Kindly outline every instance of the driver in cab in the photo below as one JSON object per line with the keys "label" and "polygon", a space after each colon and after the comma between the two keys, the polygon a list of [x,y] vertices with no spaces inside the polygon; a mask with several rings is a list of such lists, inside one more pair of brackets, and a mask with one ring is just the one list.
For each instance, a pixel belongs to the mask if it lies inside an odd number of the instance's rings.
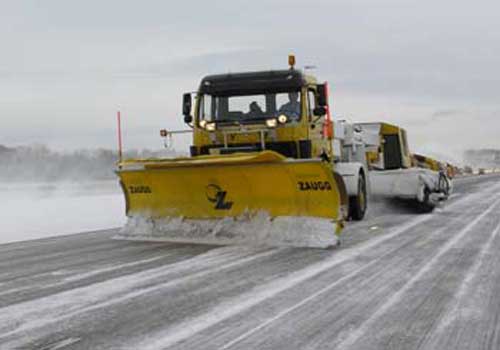
{"label": "driver in cab", "polygon": [[256,101],[253,101],[249,106],[249,111],[246,115],[247,118],[250,119],[259,119],[264,117],[264,113],[263,111]]}
{"label": "driver in cab", "polygon": [[289,102],[284,104],[279,108],[279,112],[284,114],[288,116],[291,120],[295,121],[299,120],[301,112],[299,97],[299,96],[298,92],[292,92],[288,93]]}

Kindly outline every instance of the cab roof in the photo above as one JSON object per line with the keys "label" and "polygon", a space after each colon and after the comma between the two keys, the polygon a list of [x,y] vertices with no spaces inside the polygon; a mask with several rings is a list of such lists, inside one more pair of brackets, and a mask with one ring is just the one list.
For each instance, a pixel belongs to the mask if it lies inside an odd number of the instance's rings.
{"label": "cab roof", "polygon": [[316,82],[314,77],[306,75],[302,71],[293,69],[287,70],[278,70],[251,72],[233,73],[214,75],[210,75],[203,78],[200,84],[199,93],[220,96],[248,95],[255,94],[260,94],[264,92],[271,93],[298,91],[305,85]]}

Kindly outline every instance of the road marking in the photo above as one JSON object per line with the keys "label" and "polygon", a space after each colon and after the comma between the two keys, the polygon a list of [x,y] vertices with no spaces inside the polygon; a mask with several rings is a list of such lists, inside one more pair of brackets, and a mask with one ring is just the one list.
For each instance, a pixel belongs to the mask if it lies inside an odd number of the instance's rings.
{"label": "road marking", "polygon": [[[136,348],[147,349],[155,349],[168,347],[185,340],[202,331],[239,313],[243,312],[256,305],[315,276],[371,249],[376,246],[401,234],[435,217],[432,215],[422,215],[416,217],[397,229],[390,233],[370,240],[352,248],[336,252],[332,258],[326,260],[292,273],[285,277],[273,281],[227,302],[220,304],[203,314],[174,326],[155,336],[148,336],[147,339],[133,346]],[[471,194],[452,204],[447,207],[449,209],[468,202],[485,193],[491,192],[491,188],[480,192]]]}
{"label": "road marking", "polygon": [[165,348],[187,339],[200,332],[210,327],[250,308],[323,272],[349,259],[353,256],[370,249],[377,244],[383,242],[404,232],[421,223],[430,219],[431,217],[419,216],[408,224],[392,233],[370,242],[362,247],[359,246],[350,250],[340,251],[330,259],[324,261],[313,265],[271,282],[239,297],[225,303],[219,304],[209,311],[195,318],[176,325],[169,329],[163,334],[158,335],[156,339],[152,336],[148,336],[146,340],[133,346],[134,348],[147,349],[154,349]]}
{"label": "road marking", "polygon": [[[241,250],[248,252],[246,248],[236,247],[218,249],[223,253],[211,251],[188,260],[144,271],[139,273],[115,278],[87,286],[81,287],[21,303],[0,308],[0,339],[4,339],[20,332],[42,327],[52,323],[58,322],[86,312],[100,309],[166,286],[178,284],[209,273],[221,271],[254,260],[275,254],[285,249],[268,249],[257,254],[241,257],[237,256],[230,263],[218,259],[226,258]],[[137,290],[140,284],[171,273],[179,273],[186,270],[187,265],[201,265],[202,269],[197,273],[172,279],[163,284]],[[114,297],[128,290],[134,290],[118,297]],[[16,326],[10,331],[5,331],[10,326]],[[206,267],[213,263],[213,267]],[[77,299],[77,303],[71,301]],[[23,339],[16,339],[17,342]]]}
{"label": "road marking", "polygon": [[80,341],[82,339],[80,338],[68,338],[63,340],[62,340],[40,348],[40,350],[58,350],[64,348],[68,346],[76,343]]}
{"label": "road marking", "polygon": [[[280,318],[297,309],[324,293],[355,276],[359,273],[375,264],[379,262],[380,258],[379,258],[353,271],[347,275],[339,279],[333,283],[323,288],[304,299],[298,303],[282,311],[273,317],[262,323],[258,326],[253,328],[227,343],[219,349],[223,350],[227,349],[236,344],[272,323]],[[392,249],[390,253],[395,252]]]}
{"label": "road marking", "polygon": [[[30,279],[34,279],[34,277],[40,277],[46,275],[60,276],[69,274],[73,275],[56,282],[43,285],[26,285],[22,287],[7,289],[0,292],[0,296],[8,294],[18,293],[22,291],[36,289],[39,291],[43,289],[47,289],[65,285],[65,284],[86,279],[90,277],[108,272],[114,271],[129,267],[145,264],[158,260],[163,259],[170,255],[164,255],[166,254],[152,258],[150,258],[127,263],[111,265],[107,267],[83,273],[76,273],[75,271],[67,270],[48,272],[33,276],[29,276]],[[13,281],[19,283],[18,279]]]}
{"label": "road marking", "polygon": [[151,258],[126,263],[110,265],[106,267],[98,269],[93,270],[85,273],[81,273],[64,278],[60,283],[63,283],[79,281],[93,276],[98,275],[109,272],[120,270],[124,268],[136,266],[146,264],[169,257],[169,255],[162,254],[162,255]]}
{"label": "road marking", "polygon": [[[440,320],[432,335],[428,338],[431,339],[427,343],[433,344],[438,341],[434,338],[444,331],[456,318],[460,304],[465,298],[467,291],[469,291],[473,280],[478,274],[478,272],[484,262],[487,253],[490,251],[494,241],[500,232],[500,223],[499,223],[485,244],[484,244],[473,265],[469,270],[466,275],[453,299],[452,306],[447,310],[445,314]],[[438,347],[430,346],[431,347],[424,346],[424,348],[429,348],[433,349]],[[477,289],[477,286],[473,287]]]}
{"label": "road marking", "polygon": [[439,258],[447,252],[456,244],[481,220],[491,212],[500,201],[500,199],[497,199],[482,213],[478,216],[456,235],[447,242],[414,276],[400,289],[395,293],[365,321],[360,324],[354,331],[350,333],[348,337],[341,342],[336,348],[341,349],[349,348],[366,333],[368,328],[382,315],[399,301],[405,292],[406,292],[421,278],[438,262]]}
{"label": "road marking", "polygon": [[[227,343],[219,349],[223,350],[227,349],[239,342],[248,337],[284,316],[306,304],[310,301],[314,299],[347,280],[378,262],[382,257],[377,259],[360,268],[359,268],[331,284],[314,293],[308,297],[304,299],[298,303],[282,311],[273,317],[260,324],[260,325],[244,333],[238,337]],[[393,250],[384,255],[384,256],[395,251]],[[444,226],[440,231],[447,229]]]}

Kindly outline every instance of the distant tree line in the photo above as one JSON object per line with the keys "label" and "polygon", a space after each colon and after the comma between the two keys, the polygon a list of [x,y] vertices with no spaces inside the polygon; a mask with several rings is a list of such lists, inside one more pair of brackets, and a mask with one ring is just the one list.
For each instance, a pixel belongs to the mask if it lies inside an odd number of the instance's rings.
{"label": "distant tree line", "polygon": [[464,152],[464,159],[465,163],[470,165],[475,168],[484,168],[489,169],[500,168],[500,149],[471,149]]}
{"label": "distant tree line", "polygon": [[[117,151],[102,148],[77,150],[70,152],[57,152],[43,145],[36,145],[13,147],[8,147],[0,144],[0,181],[36,182],[73,181],[90,181],[111,179],[115,178],[114,172],[118,158]],[[145,150],[127,150],[124,154],[124,158],[174,157],[181,155],[174,151],[161,150],[157,151],[143,149]]]}
{"label": "distant tree line", "polygon": [[[93,149],[84,149],[67,152],[60,152],[52,150],[44,145],[37,145],[10,147],[0,144],[0,181],[37,182],[76,181],[89,181],[115,179],[114,172],[118,158],[117,151],[103,148]],[[464,163],[476,168],[484,168],[489,169],[500,168],[500,149],[471,149],[464,152]],[[174,150],[144,150],[128,150],[123,154],[124,158],[137,158],[170,157],[185,155]]]}

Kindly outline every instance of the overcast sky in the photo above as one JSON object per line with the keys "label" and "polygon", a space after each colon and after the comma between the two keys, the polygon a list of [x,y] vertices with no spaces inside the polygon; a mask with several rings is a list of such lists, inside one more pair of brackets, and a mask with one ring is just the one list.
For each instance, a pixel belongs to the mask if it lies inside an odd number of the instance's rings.
{"label": "overcast sky", "polygon": [[161,143],[158,133],[159,128],[183,129],[180,100],[183,92],[194,90],[204,74],[286,67],[288,53],[295,52],[299,66],[314,65],[319,80],[328,80],[333,87],[334,116],[357,121],[383,120],[399,124],[407,128],[412,149],[423,152],[442,153],[459,158],[465,148],[500,147],[500,101],[498,97],[500,78],[500,27],[498,2],[474,1],[384,0],[262,1],[158,1],[50,0],[40,1],[6,0],[1,3],[0,22],[0,144],[17,145],[37,142],[59,149],[114,147],[116,143],[115,127],[116,109],[122,110],[125,131],[124,142],[127,147],[159,147]]}

